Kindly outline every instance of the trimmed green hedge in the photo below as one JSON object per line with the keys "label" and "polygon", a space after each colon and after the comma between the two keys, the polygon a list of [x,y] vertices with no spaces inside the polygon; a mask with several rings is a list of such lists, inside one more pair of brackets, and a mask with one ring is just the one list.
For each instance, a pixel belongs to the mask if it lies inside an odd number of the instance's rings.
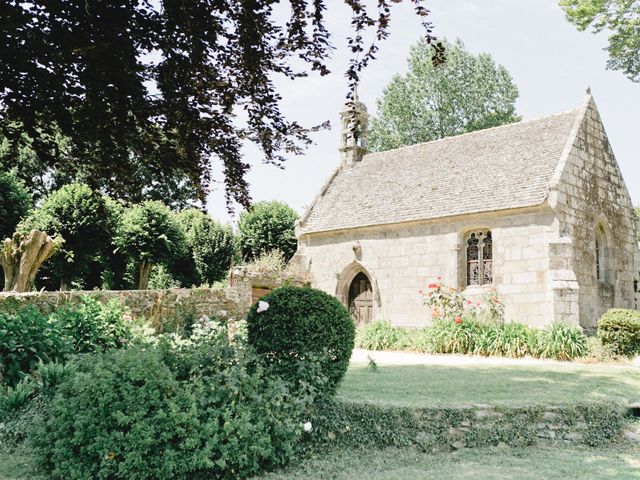
{"label": "trimmed green hedge", "polygon": [[621,432],[627,416],[625,409],[618,404],[592,403],[553,406],[537,405],[517,407],[485,406],[422,408],[394,407],[382,407],[370,404],[336,401],[317,407],[312,436],[308,437],[310,449],[334,448],[376,448],[414,446],[430,451],[466,447],[478,447],[495,446],[502,442],[517,447],[534,445],[544,442],[562,442],[595,446],[606,445]]}
{"label": "trimmed green hedge", "polygon": [[640,354],[640,311],[625,309],[611,309],[604,314],[598,323],[597,335],[601,340],[603,345],[608,346],[615,354],[629,356]]}

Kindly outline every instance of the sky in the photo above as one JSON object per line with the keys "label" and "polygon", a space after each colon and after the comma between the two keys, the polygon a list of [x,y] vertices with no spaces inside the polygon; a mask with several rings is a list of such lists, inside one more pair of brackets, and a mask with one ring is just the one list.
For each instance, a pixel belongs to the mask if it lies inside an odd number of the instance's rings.
{"label": "sky", "polygon": [[[460,38],[472,53],[487,52],[510,72],[520,92],[516,107],[519,114],[526,120],[574,109],[582,104],[586,90],[590,86],[615,155],[634,203],[640,204],[640,103],[640,84],[632,82],[620,72],[606,69],[607,33],[579,32],[565,17],[556,0],[428,0],[424,3],[430,10],[435,35],[451,39]],[[332,74],[325,77],[313,76],[293,81],[275,78],[276,86],[283,97],[282,110],[289,118],[307,127],[331,120],[332,129],[313,134],[314,144],[301,156],[288,157],[283,169],[261,163],[262,157],[258,149],[248,144],[244,150],[245,160],[253,166],[248,176],[252,201],[277,200],[285,202],[302,214],[339,161],[339,114],[347,93],[347,81],[344,76],[350,56],[345,40],[351,31],[349,9],[339,0],[327,0],[327,22],[336,50],[328,63]],[[394,6],[391,17],[391,36],[380,44],[380,53],[363,74],[358,90],[360,99],[366,104],[370,114],[375,115],[375,103],[394,74],[406,72],[409,47],[423,34],[418,18],[413,12],[409,1]],[[214,218],[226,222],[234,222],[240,209],[232,217],[227,212],[222,183],[215,183],[206,207]],[[215,160],[212,165],[214,178],[221,179],[221,167]]]}

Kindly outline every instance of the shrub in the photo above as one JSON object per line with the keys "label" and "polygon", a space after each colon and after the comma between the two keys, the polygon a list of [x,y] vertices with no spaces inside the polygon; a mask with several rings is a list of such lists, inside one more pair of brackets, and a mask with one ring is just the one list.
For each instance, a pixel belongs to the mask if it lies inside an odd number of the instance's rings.
{"label": "shrub", "polygon": [[133,348],[78,358],[74,362],[75,374],[63,380],[33,440],[42,465],[51,472],[52,478],[169,479],[228,479],[243,478],[286,463],[293,454],[302,431],[303,412],[310,401],[310,397],[293,395],[282,381],[267,374],[258,357],[232,346],[222,329],[201,324],[190,338],[167,337],[160,348]]}
{"label": "shrub", "polygon": [[432,318],[439,319],[453,320],[457,317],[461,317],[464,313],[464,308],[465,300],[463,294],[458,290],[454,288],[445,286],[439,281],[441,277],[438,277],[438,281],[428,285],[428,290],[425,292],[419,291],[423,296],[423,303],[431,309]]}
{"label": "shrub", "polygon": [[400,350],[405,349],[410,345],[409,332],[404,329],[396,327],[387,322],[381,321],[377,321],[364,325],[357,330],[355,341],[356,347],[371,350]]}
{"label": "shrub", "polygon": [[587,353],[587,338],[580,327],[558,323],[554,323],[539,331],[538,336],[538,355],[543,358],[549,358],[566,361],[585,356]]}
{"label": "shrub", "polygon": [[28,306],[14,314],[0,314],[0,343],[1,375],[2,383],[14,386],[35,367],[40,360],[47,361],[62,360],[72,351],[71,341],[55,323],[50,322],[48,318],[32,306]]}
{"label": "shrub", "polygon": [[[287,286],[275,290],[264,297],[262,301],[252,307],[247,317],[249,342],[274,370],[288,380],[298,381],[300,363],[311,356],[319,358],[322,371],[327,378],[325,394],[334,394],[347,369],[354,343],[355,328],[353,321],[345,307],[335,298],[321,291],[309,288]],[[259,305],[268,305],[268,310],[258,312]]]}
{"label": "shrub", "polygon": [[249,211],[241,213],[238,222],[239,242],[243,258],[250,260],[256,258],[265,253],[275,250],[281,250],[287,262],[293,256],[297,248],[297,240],[295,234],[295,223],[299,215],[289,206],[281,202],[274,201],[272,202],[256,202]]}
{"label": "shrub", "polygon": [[620,356],[614,352],[610,344],[604,345],[600,337],[596,336],[587,337],[587,348],[588,352],[587,355],[590,361],[599,362],[616,362],[620,360]]}
{"label": "shrub", "polygon": [[611,309],[604,314],[598,323],[597,336],[601,339],[603,345],[608,346],[614,354],[628,356],[640,354],[640,311],[624,309]]}
{"label": "shrub", "polygon": [[475,348],[475,343],[481,327],[479,323],[471,319],[458,317],[455,321],[447,320],[436,320],[429,329],[429,333],[431,337],[432,346],[434,353],[448,353],[461,354],[472,353]]}
{"label": "shrub", "polygon": [[166,266],[162,265],[154,265],[149,276],[148,289],[153,290],[159,290],[177,288],[181,287],[180,281],[176,280]]}
{"label": "shrub", "polygon": [[104,351],[109,349],[122,347],[130,343],[134,337],[131,322],[125,319],[123,306],[115,299],[103,304],[95,298],[84,296],[78,305],[71,305],[65,306],[53,312],[51,320],[57,323],[72,340],[74,352],[83,353],[98,351]]}

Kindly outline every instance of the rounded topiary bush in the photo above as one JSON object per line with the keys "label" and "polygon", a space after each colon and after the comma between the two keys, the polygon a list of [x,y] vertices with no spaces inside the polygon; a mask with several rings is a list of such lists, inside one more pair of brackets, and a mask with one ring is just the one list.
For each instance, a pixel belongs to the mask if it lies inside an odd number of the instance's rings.
{"label": "rounded topiary bush", "polygon": [[[335,298],[317,289],[286,286],[273,291],[252,307],[247,318],[249,342],[274,370],[285,379],[296,382],[304,377],[305,372],[301,372],[301,362],[310,360],[319,362],[326,381],[323,386],[324,393],[334,394],[347,369],[352,350],[354,346],[355,328],[353,321],[345,307]],[[263,310],[266,302],[268,308]]]}

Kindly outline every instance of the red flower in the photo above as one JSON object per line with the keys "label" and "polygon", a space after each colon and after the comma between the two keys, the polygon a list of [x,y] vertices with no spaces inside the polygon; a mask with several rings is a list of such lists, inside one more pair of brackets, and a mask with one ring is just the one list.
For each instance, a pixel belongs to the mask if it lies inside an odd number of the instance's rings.
{"label": "red flower", "polygon": [[432,283],[428,285],[429,290],[430,289],[434,289],[438,287],[438,285],[434,283]]}
{"label": "red flower", "polygon": [[455,323],[460,324],[462,323],[462,318],[458,316],[458,317],[455,318]]}
{"label": "red flower", "polygon": [[470,304],[471,306],[472,302],[471,300],[467,300],[466,302],[469,306]]}

